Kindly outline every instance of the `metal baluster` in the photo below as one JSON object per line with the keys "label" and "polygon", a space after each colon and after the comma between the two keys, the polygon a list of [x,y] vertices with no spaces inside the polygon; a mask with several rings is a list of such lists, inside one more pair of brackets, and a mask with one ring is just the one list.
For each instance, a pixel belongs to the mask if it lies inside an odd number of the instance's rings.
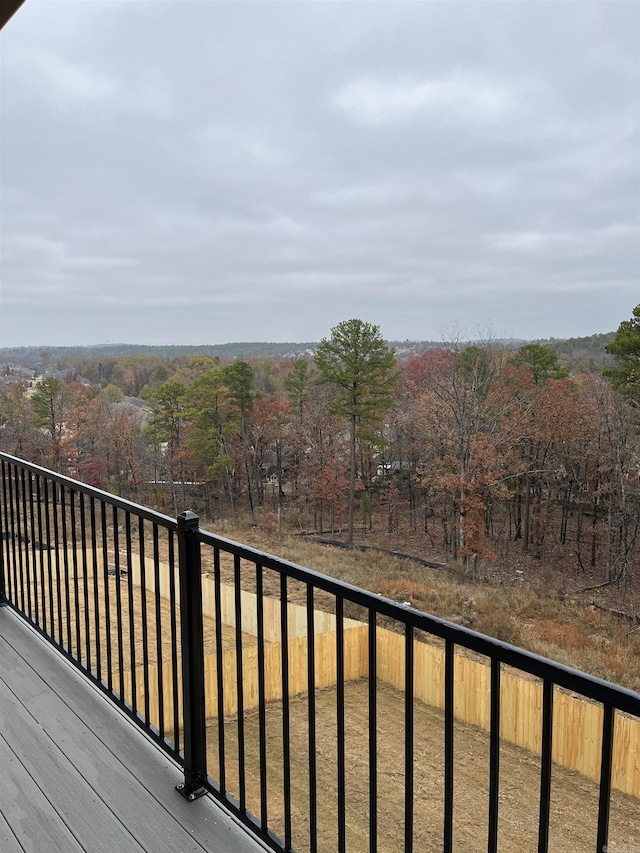
{"label": "metal baluster", "polygon": [[40,591],[41,620],[39,623],[43,631],[47,633],[47,601],[46,584],[44,563],[45,561],[45,551],[49,552],[49,546],[48,539],[43,528],[42,511],[41,475],[36,475],[36,492],[37,522],[37,527],[39,543]]}
{"label": "metal baluster", "polygon": [[292,843],[291,783],[291,756],[290,723],[289,680],[289,642],[288,609],[287,577],[283,572],[280,576],[280,621],[281,655],[282,709],[283,768],[284,812],[285,838],[285,849],[290,850]]}
{"label": "metal baluster", "polygon": [[491,662],[491,686],[490,737],[490,764],[489,797],[488,842],[488,853],[497,853],[498,835],[499,787],[500,732],[500,661],[492,657]]}
{"label": "metal baluster", "polygon": [[54,610],[54,591],[52,550],[55,550],[51,544],[51,525],[50,514],[49,491],[49,481],[45,477],[44,482],[45,527],[46,535],[46,541],[48,545],[47,552],[47,581],[48,587],[49,623],[48,634],[53,641],[55,633]]}
{"label": "metal baluster", "polygon": [[171,638],[172,679],[173,719],[173,742],[176,753],[180,753],[180,719],[179,715],[180,705],[178,681],[178,645],[176,619],[177,604],[176,599],[175,570],[175,536],[173,531],[169,531],[168,537],[169,571],[170,593],[170,616]]}
{"label": "metal baluster", "polygon": [[107,684],[109,692],[113,693],[113,662],[111,636],[111,605],[109,587],[109,570],[108,553],[107,530],[107,511],[105,502],[101,502],[101,527],[102,549],[105,617],[104,624],[106,647],[107,669]]}
{"label": "metal baluster", "polygon": [[116,599],[117,638],[118,654],[118,690],[121,703],[125,704],[124,669],[123,645],[122,602],[120,562],[119,545],[118,520],[118,512],[117,507],[113,506],[113,530],[115,585]]}
{"label": "metal baluster", "polygon": [[77,548],[76,511],[75,501],[76,493],[73,489],[69,491],[70,504],[70,514],[71,524],[73,584],[74,600],[75,637],[76,641],[75,655],[79,664],[82,658],[81,647],[79,591],[78,571]]}
{"label": "metal baluster", "polygon": [[216,652],[217,702],[218,745],[219,783],[221,795],[226,792],[225,728],[224,695],[224,678],[222,620],[221,597],[220,556],[220,549],[216,547],[213,554],[214,562],[215,619]]}
{"label": "metal baluster", "polygon": [[85,666],[90,674],[92,670],[92,655],[91,632],[89,598],[89,576],[87,556],[86,515],[85,496],[81,493],[79,494],[80,514],[82,567],[83,589],[84,623],[85,637]]}
{"label": "metal baluster", "polygon": [[131,529],[131,513],[125,512],[125,537],[127,569],[126,575],[127,583],[127,596],[128,612],[129,634],[129,645],[131,684],[131,706],[133,714],[137,714],[137,686],[136,653],[135,643],[136,639],[135,622],[135,607],[133,585],[133,575]]}
{"label": "metal baluster", "polygon": [[56,597],[58,632],[57,630],[57,644],[62,648],[64,644],[63,635],[63,627],[62,604],[60,551],[61,550],[59,530],[59,512],[58,495],[59,491],[58,484],[52,483],[53,501],[53,520],[55,547],[55,575]]}
{"label": "metal baluster", "polygon": [[[67,650],[69,654],[72,654],[71,615],[70,590],[69,553],[68,530],[68,522],[67,518],[65,489],[61,485],[62,525],[63,553],[64,581],[64,599],[65,605]],[[70,501],[72,499],[70,494]]]}
{"label": "metal baluster", "polygon": [[165,737],[164,714],[164,687],[163,664],[163,647],[162,642],[163,632],[161,602],[161,590],[159,544],[159,533],[157,523],[153,523],[152,532],[155,594],[155,620],[156,642],[157,674],[158,700],[158,726],[160,739],[164,741]]}
{"label": "metal baluster", "polygon": [[553,683],[545,678],[543,685],[543,709],[541,757],[540,801],[539,822],[538,853],[548,853],[549,826],[550,820],[550,805],[552,762],[553,710]]}
{"label": "metal baluster", "polygon": [[378,825],[377,804],[378,786],[377,759],[377,642],[376,611],[370,607],[368,614],[368,695],[369,739],[369,853],[377,853],[378,839],[377,829]]}
{"label": "metal baluster", "polygon": [[[39,605],[37,545],[41,544],[36,538],[38,534],[35,525],[33,477],[32,472],[28,471],[29,509],[29,518],[31,534],[31,567],[29,567],[29,561],[27,558],[27,569],[29,589],[29,596],[31,600],[31,587],[33,584],[32,612],[30,608],[30,617],[35,624],[39,626]],[[25,551],[28,557],[28,543],[25,543]]]}
{"label": "metal baluster", "polygon": [[239,782],[239,797],[240,809],[244,814],[246,811],[246,778],[245,753],[244,704],[243,667],[242,646],[242,601],[240,557],[234,553],[234,588],[235,622],[236,677],[237,705],[238,770]]}
{"label": "metal baluster", "polygon": [[97,681],[102,681],[101,633],[100,635],[101,622],[99,600],[98,568],[97,547],[97,534],[96,521],[95,498],[90,496],[90,516],[92,563],[93,583],[93,599],[95,666],[95,673]]}
{"label": "metal baluster", "polygon": [[615,715],[615,708],[609,704],[604,703],[600,781],[597,835],[597,849],[598,853],[606,849],[608,842],[609,818],[611,794],[611,785]]}
{"label": "metal baluster", "polygon": [[444,853],[453,853],[453,809],[454,787],[454,653],[454,643],[450,640],[445,640],[445,679],[444,686],[445,690],[444,705],[444,828],[443,845]]}
{"label": "metal baluster", "polygon": [[345,683],[344,660],[344,601],[341,597],[337,597],[336,602],[336,699],[337,731],[337,814],[338,836],[338,853],[346,853],[346,772],[345,768],[346,760],[345,727]]}
{"label": "metal baluster", "polygon": [[[148,632],[147,595],[144,533],[144,520],[140,517],[138,521],[140,574],[140,613],[142,633],[143,671],[144,701],[144,716],[145,722],[149,722],[150,713],[149,698],[149,665]],[[156,587],[155,597],[159,598],[159,591]]]}
{"label": "metal baluster", "polygon": [[259,745],[260,765],[259,769],[260,781],[260,822],[262,830],[266,833],[268,828],[268,800],[267,777],[267,756],[266,711],[264,623],[263,570],[262,565],[256,562],[256,591],[257,625],[258,688]]}
{"label": "metal baluster", "polygon": [[[29,539],[26,521],[26,502],[25,473],[24,469],[20,469],[19,485],[16,477],[16,485],[18,498],[16,502],[17,516],[18,548],[19,569],[20,577],[20,589],[21,611],[31,617],[31,611],[30,588],[28,581],[29,573],[28,564],[28,543]],[[25,591],[26,593],[27,608],[25,610]],[[20,510],[20,503],[22,503],[22,513]],[[26,564],[26,579],[25,576],[25,562]],[[24,545],[24,558],[23,555],[23,550],[22,545]]]}
{"label": "metal baluster", "polygon": [[317,853],[317,767],[316,744],[316,714],[315,691],[315,641],[314,618],[314,587],[308,582],[307,587],[307,658],[308,680],[308,750],[309,772],[309,818],[310,840],[310,853]]}
{"label": "metal baluster", "polygon": [[412,626],[406,624],[405,629],[405,842],[404,849],[405,853],[412,853],[413,849],[414,786],[414,636]]}

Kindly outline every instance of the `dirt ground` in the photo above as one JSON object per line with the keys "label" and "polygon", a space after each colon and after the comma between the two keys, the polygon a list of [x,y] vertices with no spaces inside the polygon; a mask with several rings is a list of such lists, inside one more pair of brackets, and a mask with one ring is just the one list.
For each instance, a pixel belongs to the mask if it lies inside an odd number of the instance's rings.
{"label": "dirt ground", "polygon": [[[404,696],[384,683],[378,683],[378,816],[380,853],[401,853],[404,849]],[[464,853],[480,853],[487,848],[489,734],[474,727],[455,722],[454,850]],[[417,701],[415,705],[415,748],[414,847],[422,853],[442,851],[443,799],[443,713]],[[537,849],[540,757],[503,742],[500,760],[499,850],[503,853],[534,853]],[[346,685],[347,850],[351,853],[362,853],[369,849],[368,708],[366,681]],[[579,774],[554,766],[549,850],[555,853],[594,853],[598,802],[598,786]],[[333,853],[337,850],[336,715],[336,689],[317,692],[318,841],[318,853]],[[308,805],[309,785],[306,697],[291,700],[291,725],[293,820],[293,848],[301,852],[309,849]],[[270,827],[284,837],[281,717],[280,703],[273,703],[267,711],[268,813]],[[640,840],[640,800],[613,792],[609,838],[611,847],[630,849]],[[245,739],[248,809],[260,815],[258,713],[245,714]],[[232,795],[238,796],[237,721],[229,720],[225,727],[227,774],[227,788]],[[208,722],[209,775],[218,779],[218,738],[216,722]]]}

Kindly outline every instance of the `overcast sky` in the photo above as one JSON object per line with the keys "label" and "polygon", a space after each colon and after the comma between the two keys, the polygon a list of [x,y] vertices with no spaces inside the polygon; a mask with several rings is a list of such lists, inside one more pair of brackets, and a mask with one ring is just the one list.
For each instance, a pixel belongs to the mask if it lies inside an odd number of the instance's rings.
{"label": "overcast sky", "polygon": [[237,341],[315,341],[342,320],[357,317],[379,325],[385,338],[437,340],[457,326],[466,338],[491,329],[494,335],[528,339],[578,336],[614,330],[640,300],[640,4],[636,2],[405,2],[145,0],[28,0],[1,33],[1,289],[0,346],[107,343],[210,344]]}

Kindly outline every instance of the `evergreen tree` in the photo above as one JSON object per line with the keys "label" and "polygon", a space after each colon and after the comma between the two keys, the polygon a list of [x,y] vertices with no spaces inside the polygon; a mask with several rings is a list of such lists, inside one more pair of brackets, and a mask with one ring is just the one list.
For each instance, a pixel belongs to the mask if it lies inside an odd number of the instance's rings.
{"label": "evergreen tree", "polygon": [[542,386],[550,379],[563,379],[568,377],[568,370],[561,366],[556,352],[550,346],[537,343],[529,343],[519,349],[514,359],[514,363],[525,365],[530,369],[535,385]]}
{"label": "evergreen tree", "polygon": [[633,316],[631,320],[622,321],[613,340],[606,346],[606,350],[615,357],[617,362],[616,366],[604,369],[603,373],[610,379],[614,388],[620,391],[637,404],[640,404],[640,304],[633,309]]}
{"label": "evergreen tree", "polygon": [[318,382],[330,384],[332,391],[332,411],[336,414],[348,418],[350,425],[350,465],[348,519],[348,545],[353,541],[356,478],[357,440],[370,437],[381,426],[385,412],[389,410],[393,400],[392,395],[397,379],[394,353],[386,346],[378,327],[355,318],[341,323],[331,330],[330,339],[323,338],[317,348],[315,362],[320,374]]}
{"label": "evergreen tree", "polygon": [[290,400],[292,408],[301,418],[304,406],[311,398],[311,374],[308,361],[304,359],[295,359],[292,363],[291,370],[284,379],[284,386]]}
{"label": "evergreen tree", "polygon": [[[229,444],[230,437],[235,425],[229,399],[228,389],[224,381],[222,368],[216,367],[199,376],[187,391],[187,415],[191,425],[189,440],[189,447],[195,458],[203,465],[207,477],[215,479],[224,475],[229,478],[232,465]],[[229,498],[233,502],[233,488],[229,479]]]}
{"label": "evergreen tree", "polygon": [[226,366],[222,370],[222,377],[229,390],[229,397],[234,403],[243,422],[252,409],[254,395],[253,388],[253,371],[250,365],[246,362],[242,360],[237,360]]}
{"label": "evergreen tree", "polygon": [[36,425],[45,429],[49,435],[51,440],[52,461],[54,469],[60,471],[61,442],[64,429],[64,423],[67,413],[67,403],[65,391],[65,385],[63,381],[53,376],[46,376],[38,385],[31,398],[31,406],[34,413]]}
{"label": "evergreen tree", "polygon": [[227,386],[229,394],[229,400],[236,406],[240,420],[240,434],[242,450],[243,464],[246,476],[250,510],[253,516],[254,506],[249,459],[250,451],[247,436],[247,420],[252,410],[254,397],[253,384],[253,371],[251,366],[243,360],[236,360],[222,369],[222,377]]}

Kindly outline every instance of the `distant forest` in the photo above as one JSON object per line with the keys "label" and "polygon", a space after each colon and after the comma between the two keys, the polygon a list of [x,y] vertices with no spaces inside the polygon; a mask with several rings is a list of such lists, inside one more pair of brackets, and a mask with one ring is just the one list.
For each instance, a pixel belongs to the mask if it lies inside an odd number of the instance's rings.
{"label": "distant forest", "polygon": [[430,547],[474,575],[480,566],[519,552],[544,561],[563,558],[625,588],[639,570],[640,499],[638,430],[640,305],[635,320],[623,322],[616,333],[563,341],[531,342],[384,342],[377,327],[355,319],[341,324],[322,342],[295,344],[234,344],[206,347],[158,347],[128,346],[3,349],[0,353],[0,449],[173,515],[189,506],[208,520],[245,514],[258,523],[271,515],[290,529],[341,536],[349,544],[355,530],[411,531]]}
{"label": "distant forest", "polygon": [[[226,344],[180,345],[164,346],[160,345],[110,344],[87,346],[56,346],[0,347],[0,365],[11,362],[41,372],[50,368],[63,369],[65,363],[72,363],[77,359],[95,358],[99,359],[124,358],[143,355],[172,359],[177,357],[203,355],[221,359],[296,358],[315,353],[319,342],[235,342]],[[614,331],[584,337],[564,339],[541,339],[534,342],[550,346],[561,358],[562,364],[577,372],[589,372],[612,362],[611,356],[606,353],[605,347],[614,337]],[[444,345],[442,341],[390,341],[385,343],[402,358]],[[530,341],[511,340],[499,342],[507,349],[515,350]]]}
{"label": "distant forest", "polygon": [[143,355],[171,359],[182,356],[204,355],[221,359],[295,356],[309,350],[315,351],[316,343],[279,343],[257,342],[239,342],[213,345],[165,345],[109,344],[90,346],[39,346],[0,348],[0,362],[10,361],[35,369],[40,369],[43,352],[47,364],[55,365],[60,358],[124,358]]}

